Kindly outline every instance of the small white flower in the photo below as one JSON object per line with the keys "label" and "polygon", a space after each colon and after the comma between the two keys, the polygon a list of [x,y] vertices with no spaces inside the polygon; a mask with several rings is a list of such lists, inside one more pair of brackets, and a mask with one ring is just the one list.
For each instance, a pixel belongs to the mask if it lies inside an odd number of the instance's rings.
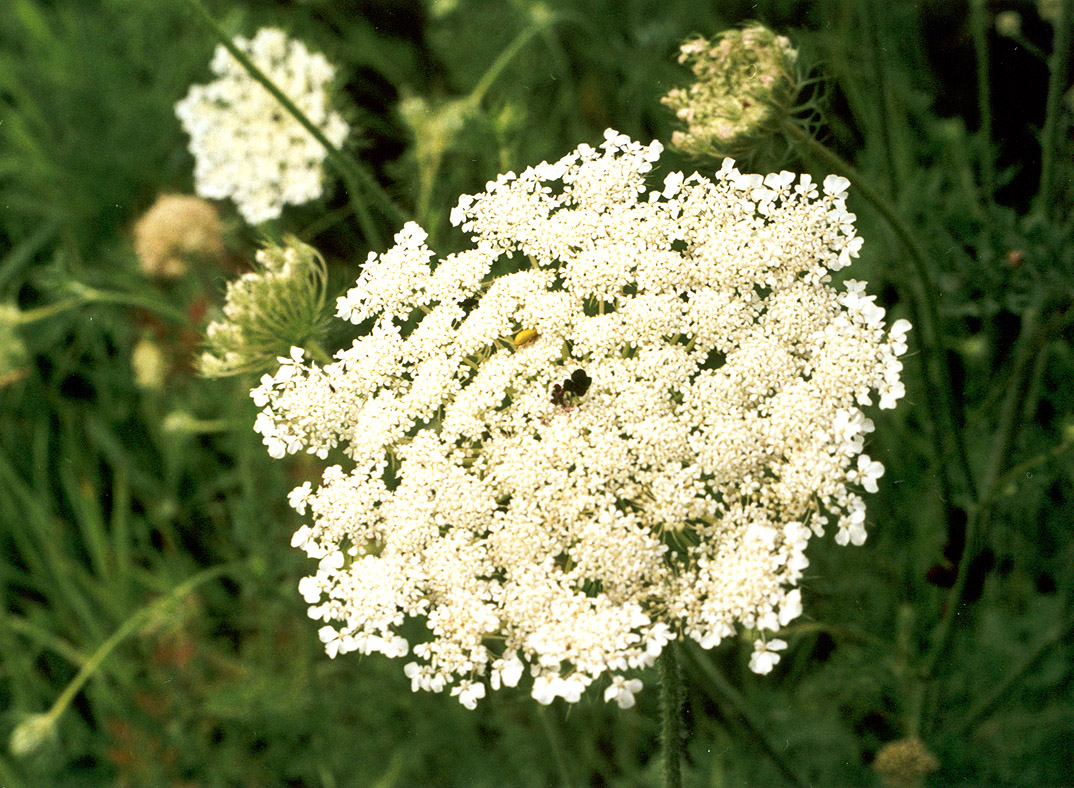
{"label": "small white flower", "polygon": [[515,655],[505,659],[498,660],[494,664],[490,676],[490,686],[497,691],[501,686],[516,687],[523,673],[524,665]]}
{"label": "small white flower", "polygon": [[486,692],[485,685],[481,683],[468,681],[464,681],[453,687],[450,694],[457,697],[463,706],[471,710],[475,709],[478,701],[485,696]]}
{"label": "small white flower", "polygon": [[823,182],[823,190],[825,194],[837,198],[841,198],[845,196],[851,182],[846,178],[839,175],[832,174],[827,176]]}
{"label": "small white flower", "polygon": [[779,617],[779,626],[784,627],[802,614],[803,610],[801,599],[801,589],[795,588],[784,596],[780,606]]}
{"label": "small white flower", "polygon": [[356,649],[356,645],[355,638],[349,634],[344,634],[331,626],[324,626],[318,630],[319,639],[324,643],[326,652],[330,658],[334,658],[339,654],[344,654]]}
{"label": "small white flower", "polygon": [[754,643],[754,650],[749,663],[750,670],[761,675],[767,675],[780,660],[780,656],[777,652],[786,649],[788,644],[784,640],[774,639],[766,642],[759,639]]}
{"label": "small white flower", "polygon": [[307,604],[313,605],[319,602],[323,595],[323,589],[319,580],[317,577],[310,576],[302,579],[298,585],[298,589],[301,595]]}
{"label": "small white flower", "polygon": [[[304,515],[312,492],[312,487],[311,482],[307,481],[295,488],[289,493],[288,498],[289,505],[300,515]],[[298,546],[293,541],[292,546]]]}
{"label": "small white flower", "polygon": [[615,701],[620,709],[629,709],[636,704],[635,696],[643,687],[642,681],[638,679],[626,679],[621,676],[613,676],[611,685],[605,690],[604,697],[605,702]]}
{"label": "small white flower", "polygon": [[848,481],[862,485],[866,491],[873,493],[878,491],[877,480],[884,475],[885,469],[882,463],[873,460],[867,455],[863,454],[858,456],[857,469],[848,472]]}

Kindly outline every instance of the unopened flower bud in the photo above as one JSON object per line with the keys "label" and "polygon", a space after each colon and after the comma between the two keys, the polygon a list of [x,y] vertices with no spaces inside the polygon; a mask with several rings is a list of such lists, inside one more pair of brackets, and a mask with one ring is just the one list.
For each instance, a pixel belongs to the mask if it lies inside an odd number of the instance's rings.
{"label": "unopened flower bud", "polygon": [[158,391],[162,388],[168,365],[164,354],[160,346],[150,338],[142,338],[133,347],[131,357],[131,363],[136,386],[141,389],[153,391]]}
{"label": "unopened flower bud", "polygon": [[1037,8],[1039,16],[1044,20],[1054,24],[1059,20],[1062,0],[1037,0]]}
{"label": "unopened flower bud", "polygon": [[219,261],[225,254],[221,223],[217,209],[209,202],[190,195],[163,194],[136,223],[133,229],[134,246],[142,270],[146,275],[167,279],[179,278],[187,273],[191,262],[204,261]]}
{"label": "unopened flower bud", "polygon": [[936,757],[921,740],[914,736],[889,743],[880,750],[874,763],[874,768],[878,773],[885,788],[921,788],[926,777],[940,767]]}
{"label": "unopened flower bud", "polygon": [[754,151],[770,138],[792,106],[798,87],[796,69],[797,51],[792,48],[790,40],[759,24],[740,30],[725,31],[712,39],[694,38],[682,43],[678,62],[689,65],[696,79],[687,88],[675,88],[661,100],[688,126],[684,132],[676,132],[671,139],[673,145],[689,153],[719,157],[742,157]]}
{"label": "unopened flower bud", "polygon": [[211,322],[206,329],[206,349],[199,360],[199,372],[206,377],[219,377],[248,372],[264,371],[276,367],[276,358],[289,355],[291,347],[302,346],[321,335],[326,317],[325,307],[326,267],[318,251],[291,236],[280,246],[268,246],[257,253],[257,270],[245,274],[228,284],[222,319]]}
{"label": "unopened flower bud", "polygon": [[55,720],[52,715],[44,713],[31,715],[24,720],[14,729],[9,740],[9,750],[14,757],[21,758],[29,756],[57,737]]}
{"label": "unopened flower bud", "polygon": [[1004,11],[997,14],[995,18],[995,28],[998,34],[1007,37],[1016,37],[1020,35],[1021,31],[1021,15],[1016,11]]}

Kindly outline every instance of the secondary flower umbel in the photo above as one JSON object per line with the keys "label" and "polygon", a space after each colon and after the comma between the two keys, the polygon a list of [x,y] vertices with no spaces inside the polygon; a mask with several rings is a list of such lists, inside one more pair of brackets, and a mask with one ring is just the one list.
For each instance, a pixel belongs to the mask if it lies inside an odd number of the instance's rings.
{"label": "secondary flower umbel", "polygon": [[[325,150],[303,126],[221,45],[216,48],[210,67],[218,79],[206,85],[193,85],[187,96],[176,105],[176,113],[191,138],[190,149],[195,158],[195,182],[197,194],[210,199],[232,198],[244,219],[252,225],[281,216],[283,204],[303,204],[320,196],[323,190]],[[346,138],[350,129],[340,114],[330,109],[328,89],[336,71],[321,54],[310,52],[302,42],[289,39],[282,30],[264,27],[250,40],[237,36],[235,43],[337,148]]]}
{"label": "secondary flower umbel", "polygon": [[271,245],[257,252],[257,268],[228,283],[222,316],[207,325],[205,350],[199,359],[199,372],[206,377],[217,377],[272,369],[279,355],[320,336],[327,316],[325,288],[327,273],[323,259],[313,248],[292,237],[286,237],[284,246]]}
{"label": "secondary flower umbel", "polygon": [[662,100],[686,126],[686,130],[673,132],[671,145],[693,154],[715,156],[744,156],[762,146],[789,113],[798,89],[796,65],[797,53],[788,38],[778,35],[762,25],[754,25],[743,29],[726,31],[710,40],[698,37],[685,41],[680,48],[679,62],[690,66],[695,81],[687,87],[673,89]]}
{"label": "secondary flower umbel", "polygon": [[[299,349],[251,393],[262,410],[257,426],[274,456],[305,450],[323,457],[339,446],[349,459],[291,493],[291,504],[313,518],[292,541],[320,563],[299,586],[331,655],[353,651],[415,656],[405,669],[415,688],[450,692],[471,708],[489,689],[516,685],[528,671],[537,701],[577,700],[589,683],[605,679],[604,699],[629,707],[641,684],[627,673],[652,663],[671,639],[689,637],[708,649],[742,628],[756,641],[752,669],[768,673],[786,644],[771,635],[799,615],[806,543],[834,517],[837,542],[861,544],[866,537],[862,489],[873,490],[883,467],[861,453],[872,424],[860,410],[878,392],[881,407],[892,407],[903,392],[899,377],[908,323],[899,320],[886,332],[883,311],[857,282],[839,290],[828,274],[849,264],[861,245],[844,200],[847,180],[830,175],[819,188],[808,176],[741,174],[728,159],[713,179],[675,173],[651,191],[644,178],[661,151],[609,130],[599,150],[584,144],[560,161],[497,177],[482,194],[462,197],[451,219],[474,237],[474,248],[435,261],[417,224],[402,228],[391,251],[370,256],[354,288],[338,301],[338,315],[370,330],[325,367],[307,363]],[[427,633],[410,644],[401,633],[408,618],[425,622]],[[489,274],[508,258],[517,263],[512,273]]]}

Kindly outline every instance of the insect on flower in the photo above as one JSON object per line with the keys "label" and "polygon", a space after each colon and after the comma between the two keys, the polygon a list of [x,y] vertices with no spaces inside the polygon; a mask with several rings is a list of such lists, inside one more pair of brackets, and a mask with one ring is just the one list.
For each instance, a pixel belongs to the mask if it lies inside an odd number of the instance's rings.
{"label": "insect on flower", "polygon": [[539,338],[539,334],[535,329],[522,328],[514,337],[513,342],[516,350],[531,344]]}
{"label": "insect on flower", "polygon": [[585,371],[579,368],[574,371],[570,377],[565,379],[563,383],[554,385],[552,391],[552,400],[554,404],[564,407],[569,407],[579,398],[586,394],[592,381]]}

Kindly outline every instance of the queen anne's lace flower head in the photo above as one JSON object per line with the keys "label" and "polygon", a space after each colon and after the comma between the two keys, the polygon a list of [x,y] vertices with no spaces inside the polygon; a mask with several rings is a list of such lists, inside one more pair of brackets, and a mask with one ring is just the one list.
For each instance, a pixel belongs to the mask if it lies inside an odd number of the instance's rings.
{"label": "queen anne's lace flower head", "polygon": [[[244,219],[252,225],[280,216],[284,204],[301,204],[319,197],[323,193],[325,149],[222,45],[217,47],[210,66],[218,79],[206,85],[193,85],[187,96],[176,105],[176,113],[191,138],[190,149],[195,158],[195,184],[198,195],[212,199],[232,198]],[[328,88],[336,72],[321,53],[311,53],[302,42],[289,39],[282,30],[264,27],[251,39],[237,37],[234,42],[337,148],[346,138],[350,129],[341,115],[330,108]]]}
{"label": "queen anne's lace flower head", "polygon": [[[606,699],[627,708],[641,684],[626,673],[653,663],[670,639],[692,638],[707,649],[742,629],[756,640],[752,669],[768,673],[787,644],[771,635],[800,615],[806,545],[833,518],[840,542],[865,540],[864,491],[874,490],[883,466],[861,454],[872,423],[861,411],[877,393],[883,408],[903,395],[899,374],[908,323],[885,330],[883,311],[858,283],[834,287],[828,274],[849,265],[861,245],[845,202],[847,180],[832,175],[818,186],[808,175],[740,173],[728,159],[713,179],[672,173],[654,190],[644,180],[661,151],[610,131],[598,150],[585,144],[558,162],[500,176],[479,195],[462,197],[451,218],[473,237],[473,247],[436,261],[418,225],[404,226],[391,251],[370,256],[355,286],[337,302],[339,315],[369,330],[327,366],[310,365],[299,350],[251,393],[262,410],[256,426],[275,457],[303,450],[324,457],[338,446],[349,459],[293,492],[291,505],[313,518],[292,540],[319,564],[299,586],[331,655],[351,651],[414,655],[405,671],[415,689],[450,690],[469,707],[490,689],[517,685],[528,672],[533,698],[577,700],[589,684],[604,678]],[[423,622],[427,632],[409,643],[401,637],[406,620]]]}

